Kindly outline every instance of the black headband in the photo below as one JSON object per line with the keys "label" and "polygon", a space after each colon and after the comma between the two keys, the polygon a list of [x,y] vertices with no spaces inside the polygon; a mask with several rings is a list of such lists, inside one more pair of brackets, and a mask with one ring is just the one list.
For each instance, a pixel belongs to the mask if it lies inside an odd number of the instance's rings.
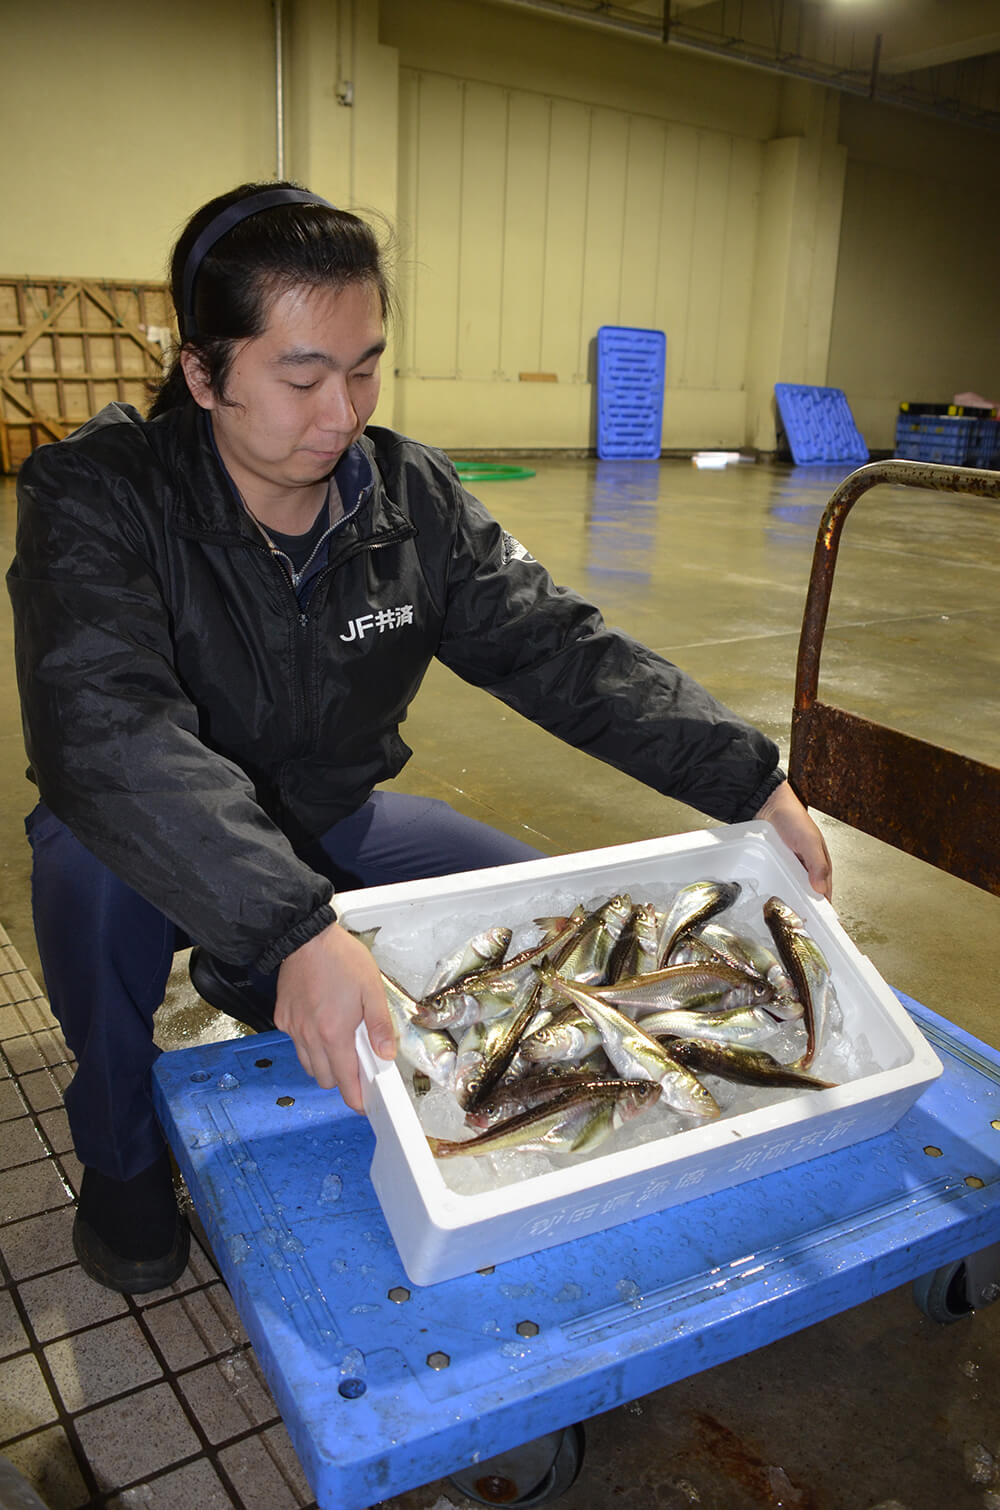
{"label": "black headband", "polygon": [[189,339],[197,333],[193,307],[194,286],[203,260],[212,247],[236,225],[260,212],[282,204],[310,204],[332,209],[336,208],[321,197],[306,190],[282,187],[262,191],[231,204],[210,221],[197,237],[186,259],[182,282],[181,339]]}

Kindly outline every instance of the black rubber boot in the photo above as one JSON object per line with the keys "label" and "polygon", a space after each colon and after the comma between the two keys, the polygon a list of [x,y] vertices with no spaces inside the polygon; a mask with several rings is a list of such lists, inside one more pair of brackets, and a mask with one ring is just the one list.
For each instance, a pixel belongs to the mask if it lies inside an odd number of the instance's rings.
{"label": "black rubber boot", "polygon": [[169,1156],[165,1150],[155,1163],[129,1180],[119,1181],[85,1167],[73,1230],[73,1247],[79,1262],[89,1277],[105,1287],[123,1294],[146,1293],[172,1285],[187,1267],[190,1245],[190,1228],[177,1207]]}
{"label": "black rubber boot", "polygon": [[208,954],[203,948],[197,946],[192,949],[189,961],[190,978],[200,996],[210,1005],[259,1032],[272,1031],[275,1026],[273,1018],[274,999],[254,985],[240,967],[227,965]]}

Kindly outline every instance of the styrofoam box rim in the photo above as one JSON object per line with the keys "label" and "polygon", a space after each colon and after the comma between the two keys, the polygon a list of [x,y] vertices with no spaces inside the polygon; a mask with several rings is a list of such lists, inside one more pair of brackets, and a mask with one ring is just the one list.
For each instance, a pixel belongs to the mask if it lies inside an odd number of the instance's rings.
{"label": "styrofoam box rim", "polygon": [[[586,876],[588,888],[615,887],[625,874],[652,861],[686,865],[694,874],[727,877],[742,870],[771,876],[768,885],[798,912],[841,978],[849,969],[872,1005],[909,1054],[906,1062],[839,1085],[687,1130],[634,1148],[615,1151],[487,1192],[459,1194],[446,1186],[396,1066],[374,1056],[362,1025],[356,1034],[366,1109],[378,1141],[393,1140],[412,1187],[410,1196],[439,1235],[455,1234],[531,1211],[539,1201],[550,1203],[609,1192],[624,1178],[696,1162],[722,1148],[747,1145],[778,1131],[807,1125],[818,1118],[892,1103],[896,1119],[941,1072],[941,1062],[868,958],[857,949],[839,923],[832,905],[809,888],[804,871],[769,823],[741,824],[342,894],[336,900],[341,921],[353,929],[369,928],[389,915],[406,930],[406,916],[453,898],[456,908],[494,892],[501,907],[505,895]],[[402,1194],[378,1190],[391,1229],[399,1225],[399,1214],[389,1209]],[[599,877],[601,872],[619,872],[618,881]]]}

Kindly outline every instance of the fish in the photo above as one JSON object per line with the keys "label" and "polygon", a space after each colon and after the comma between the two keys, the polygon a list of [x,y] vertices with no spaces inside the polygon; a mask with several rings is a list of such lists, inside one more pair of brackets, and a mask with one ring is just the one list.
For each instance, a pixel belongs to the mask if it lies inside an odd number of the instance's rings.
{"label": "fish", "polygon": [[546,957],[547,949],[564,947],[570,943],[585,923],[587,915],[581,905],[569,917],[556,920],[560,926],[553,931],[547,931],[542,941],[510,957],[497,969],[484,971],[467,981],[425,997],[419,1004],[418,1020],[422,1026],[461,1032],[475,1021],[488,1020],[525,1003],[533,995],[537,998],[539,985],[532,967],[538,961]]}
{"label": "fish", "polygon": [[458,1037],[452,1084],[452,1088],[459,1106],[465,1108],[470,1092],[470,1085],[473,1090],[481,1075],[490,1029],[498,1022],[505,1020],[500,1018],[489,1024],[479,1020],[472,1023]]}
{"label": "fish", "polygon": [[475,1022],[488,1021],[513,1009],[518,1005],[518,993],[524,983],[514,975],[504,976],[495,970],[472,976],[417,1003],[416,1021],[420,1027],[461,1033]]}
{"label": "fish", "polygon": [[563,1061],[580,1061],[602,1045],[599,1031],[585,1014],[575,1005],[570,1005],[554,1012],[549,1021],[525,1035],[520,1047],[521,1061],[527,1065],[537,1065]]}
{"label": "fish", "polygon": [[533,919],[535,926],[543,933],[543,944],[549,944],[559,935],[572,925],[578,926],[586,921],[587,913],[582,904],[578,903],[570,915],[546,916]]}
{"label": "fish", "polygon": [[682,887],[660,920],[659,951],[659,965],[669,964],[672,951],[682,937],[735,903],[741,892],[740,883],[703,880]]}
{"label": "fish", "polygon": [[772,992],[767,983],[717,959],[670,966],[642,976],[620,980],[611,985],[591,987],[596,997],[636,1018],[652,1011],[686,1008],[691,1009],[765,1005],[771,1001]]}
{"label": "fish", "polygon": [[646,1078],[660,1083],[665,1104],[681,1113],[706,1119],[717,1117],[721,1110],[709,1091],[691,1073],[672,1058],[667,1050],[626,1015],[602,1001],[587,988],[560,976],[550,964],[536,967],[551,988],[579,1006],[600,1031],[604,1049],[619,1075],[625,1078]]}
{"label": "fish", "polygon": [[764,904],[764,919],[775,942],[780,958],[794,985],[796,994],[802,1003],[807,1046],[797,1064],[800,1069],[808,1069],[823,1041],[831,1007],[836,999],[829,966],[819,947],[807,932],[803,919],[777,896],[772,896]]}
{"label": "fish", "polygon": [[748,934],[739,934],[716,919],[702,926],[688,940],[689,944],[705,943],[735,967],[744,968],[750,973],[767,981],[772,988],[774,1001],[783,1018],[802,1017],[803,1007],[796,997],[793,983],[774,951],[759,939]]}
{"label": "fish", "polygon": [[617,1128],[656,1102],[662,1093],[659,1085],[643,1078],[638,1080],[613,1080],[572,1087],[562,1091],[542,1106],[527,1110],[501,1122],[468,1140],[448,1140],[427,1135],[427,1141],[435,1157],[476,1156],[510,1148],[561,1154],[579,1153],[594,1148]]}
{"label": "fish", "polygon": [[589,1062],[576,1067],[560,1064],[547,1065],[513,1077],[511,1071],[477,1109],[466,1113],[465,1121],[468,1126],[482,1130],[527,1109],[541,1105],[564,1090],[608,1078],[610,1073],[607,1059],[602,1050],[599,1056],[600,1065]]}
{"label": "fish", "polygon": [[519,1010],[493,1022],[484,1038],[481,1063],[478,1075],[467,1076],[464,1085],[465,1100],[461,1102],[463,1109],[474,1111],[491,1095],[511,1063],[525,1033],[536,1013],[535,1000],[530,1000]]}
{"label": "fish", "polygon": [[631,977],[656,969],[658,964],[658,920],[655,905],[651,903],[642,903],[634,906],[630,917],[611,953],[606,973],[608,982],[612,982],[622,977]]}
{"label": "fish", "polygon": [[674,1056],[696,1073],[710,1073],[742,1083],[778,1087],[832,1088],[835,1083],[817,1078],[790,1065],[783,1064],[764,1050],[747,1048],[733,1044],[723,1044],[704,1038],[677,1038],[666,1045]]}
{"label": "fish", "polygon": [[611,898],[588,915],[576,934],[564,944],[553,942],[544,953],[555,969],[562,975],[584,983],[596,983],[605,979],[612,952],[632,913],[632,900],[627,894],[620,894]]}
{"label": "fish", "polygon": [[498,925],[481,931],[439,962],[424,992],[425,997],[455,984],[469,976],[496,967],[502,962],[514,934],[509,927]]}
{"label": "fish", "polygon": [[453,1079],[456,1056],[455,1043],[449,1035],[441,1031],[424,1029],[417,1022],[418,1003],[391,977],[379,970],[396,1036],[398,1051],[403,1058],[416,1072],[424,1074],[437,1085],[448,1086]]}
{"label": "fish", "polygon": [[342,925],[351,936],[357,939],[367,947],[371,952],[376,937],[381,930],[380,924],[367,929],[361,930],[355,930],[345,925]]}
{"label": "fish", "polygon": [[[393,978],[380,969],[380,975],[394,1029],[398,1051],[418,1076],[423,1075],[437,1085],[447,1087],[453,1078],[455,1061],[455,1043],[447,1033],[424,1030],[417,1021],[420,1004]],[[378,926],[365,930],[346,929],[370,950],[380,930]]]}
{"label": "fish", "polygon": [[665,1036],[686,1038],[701,1037],[723,1044],[753,1044],[776,1034],[781,1026],[765,1009],[749,1008],[725,1008],[717,1011],[685,1009],[681,1008],[650,1013],[639,1019],[643,1031],[653,1038],[660,1039]]}

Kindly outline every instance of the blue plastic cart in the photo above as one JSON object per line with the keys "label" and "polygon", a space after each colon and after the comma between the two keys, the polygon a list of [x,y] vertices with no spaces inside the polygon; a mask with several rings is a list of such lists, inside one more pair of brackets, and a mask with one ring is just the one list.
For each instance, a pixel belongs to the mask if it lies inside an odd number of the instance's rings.
{"label": "blue plastic cart", "polygon": [[[403,1270],[368,1177],[374,1139],[367,1123],[303,1074],[289,1039],[275,1032],[161,1055],[153,1072],[158,1112],[217,1259],[322,1510],[360,1510],[392,1495],[450,1474],[466,1494],[487,1504],[539,1505],[558,1496],[574,1478],[583,1451],[580,1421],[724,1361],[730,1360],[910,1280],[918,1303],[936,1321],[952,1321],[1000,1296],[1000,1053],[906,997],[900,997],[943,1061],[943,1073],[889,1133],[790,1169],[489,1270],[425,1288],[413,1288]],[[801,648],[791,769],[808,801],[874,833],[883,814],[857,811],[857,783],[842,797],[820,787],[811,726],[825,739],[836,711],[815,703],[815,680],[840,522],[864,488],[885,480],[1000,497],[1000,476],[895,462],[867,468],[835,493],[820,529]],[[924,856],[995,891],[994,871],[964,865]],[[870,723],[854,736],[875,760],[885,731]],[[989,824],[995,772],[985,771],[980,792]],[[893,745],[888,755],[905,763],[921,753]],[[934,766],[934,778],[971,773]]]}
{"label": "blue plastic cart", "polygon": [[923,1280],[925,1308],[942,1320],[991,1298],[1000,1277],[1000,1249],[984,1254],[970,1295],[966,1257],[1000,1242],[1000,1054],[901,996],[944,1062],[944,1073],[890,1133],[799,1166],[488,1271],[426,1288],[413,1288],[402,1268],[367,1175],[374,1143],[368,1124],[303,1074],[289,1040],[277,1032],[162,1055],[154,1069],[159,1113],[219,1264],[322,1510],[362,1510],[380,1499],[449,1474],[486,1503],[542,1504],[571,1482],[580,1458],[579,1434],[560,1429],[770,1342],[909,1280]]}

